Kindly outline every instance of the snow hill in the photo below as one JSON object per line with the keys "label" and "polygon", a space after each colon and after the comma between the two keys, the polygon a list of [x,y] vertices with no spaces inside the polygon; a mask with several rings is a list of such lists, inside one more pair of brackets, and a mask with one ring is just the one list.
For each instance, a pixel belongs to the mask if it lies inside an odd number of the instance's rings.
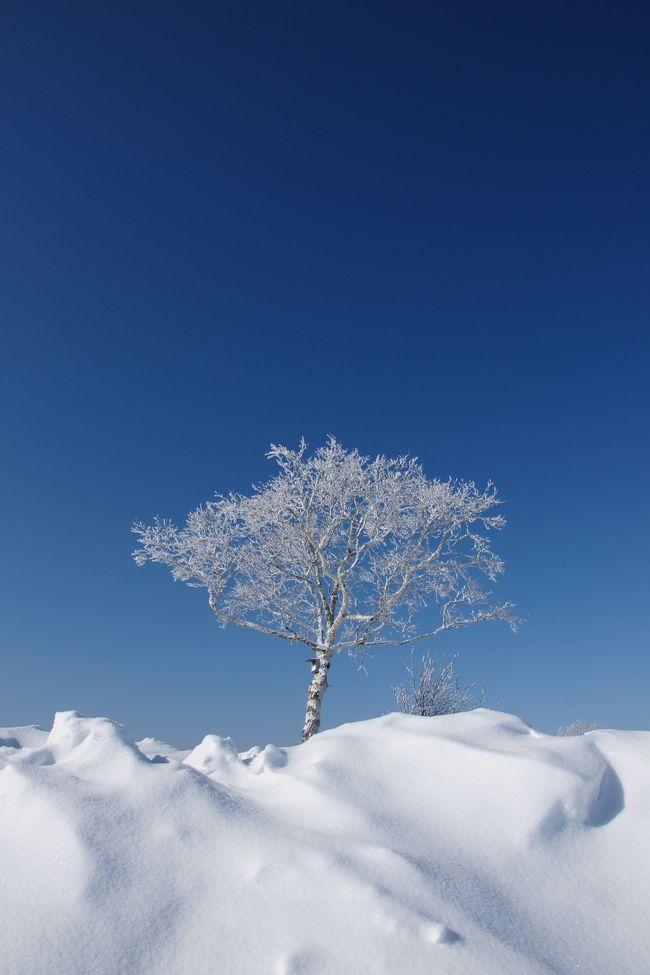
{"label": "snow hill", "polygon": [[322,733],[303,745],[287,748],[269,746],[238,755],[229,739],[209,736],[191,752],[181,752],[149,738],[136,745],[119,726],[106,719],[59,712],[49,733],[33,727],[0,730],[0,972],[4,975],[488,975],[647,975],[650,971],[650,732],[597,731],[576,739],[542,736],[516,717],[483,709],[443,718],[420,718],[395,714]]}

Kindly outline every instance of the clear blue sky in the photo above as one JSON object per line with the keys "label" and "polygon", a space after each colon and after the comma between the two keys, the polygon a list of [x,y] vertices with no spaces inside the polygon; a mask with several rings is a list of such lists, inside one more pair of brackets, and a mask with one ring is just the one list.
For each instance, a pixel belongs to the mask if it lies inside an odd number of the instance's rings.
{"label": "clear blue sky", "polygon": [[[0,725],[49,722],[58,708],[111,715],[131,730],[189,745],[207,732],[232,735],[238,745],[297,740],[309,669],[302,651],[215,625],[203,593],[173,583],[163,568],[134,566],[130,523],[159,514],[178,520],[217,490],[245,490],[272,470],[263,456],[269,442],[319,444],[328,432],[365,453],[415,453],[431,475],[496,481],[509,523],[499,543],[508,565],[498,595],[516,601],[528,621],[517,636],[496,624],[454,635],[432,649],[459,658],[461,676],[484,684],[488,704],[516,712],[545,731],[578,717],[620,727],[648,727],[648,340],[650,227],[649,14],[642,4],[209,4],[9,4],[0,14],[1,398]],[[402,678],[405,653],[388,649],[377,654],[364,677],[345,659],[336,661],[324,713],[325,727],[390,710],[390,686]],[[275,664],[270,697],[266,697],[269,657]]]}

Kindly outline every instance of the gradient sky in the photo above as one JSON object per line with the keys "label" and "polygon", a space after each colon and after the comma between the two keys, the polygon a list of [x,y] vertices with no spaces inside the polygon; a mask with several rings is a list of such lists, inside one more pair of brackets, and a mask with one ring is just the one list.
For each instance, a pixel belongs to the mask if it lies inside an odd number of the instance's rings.
{"label": "gradient sky", "polygon": [[[648,340],[650,225],[650,17],[646,4],[404,4],[8,4],[0,15],[0,330],[0,497],[3,520],[0,592],[0,725],[50,723],[53,711],[72,708],[121,720],[134,736],[153,735],[187,746],[209,732],[232,736],[238,745],[295,742],[301,728],[308,673],[304,651],[215,624],[203,593],[172,582],[164,568],[133,565],[131,523],[160,514],[178,521],[215,491],[246,490],[273,470],[264,455],[270,442],[320,444],[328,432],[364,453],[417,454],[429,475],[496,481],[509,523],[497,544],[508,565],[497,591],[528,619],[517,636],[495,623],[448,636],[430,649],[457,658],[462,679],[483,685],[488,705],[518,713],[544,731],[578,718],[618,727],[649,727],[648,549]],[[325,727],[390,711],[392,685],[402,680],[405,651],[378,650],[365,676],[346,657],[334,661],[324,712]]]}

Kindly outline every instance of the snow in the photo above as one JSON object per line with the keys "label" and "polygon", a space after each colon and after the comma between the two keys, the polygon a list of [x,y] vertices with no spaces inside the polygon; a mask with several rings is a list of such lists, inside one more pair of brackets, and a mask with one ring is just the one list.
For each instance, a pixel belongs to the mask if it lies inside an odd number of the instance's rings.
{"label": "snow", "polygon": [[484,709],[436,719],[393,714],[327,731],[300,746],[255,748],[238,756],[231,739],[210,735],[189,753],[150,738],[134,744],[122,727],[104,718],[85,718],[74,712],[57,713],[50,733],[31,727],[0,730],[0,974],[5,975],[390,975],[404,971],[418,975],[562,975],[566,973],[641,975],[650,970],[650,870],[650,732],[595,731],[578,738],[558,738],[537,733],[517,717]]}

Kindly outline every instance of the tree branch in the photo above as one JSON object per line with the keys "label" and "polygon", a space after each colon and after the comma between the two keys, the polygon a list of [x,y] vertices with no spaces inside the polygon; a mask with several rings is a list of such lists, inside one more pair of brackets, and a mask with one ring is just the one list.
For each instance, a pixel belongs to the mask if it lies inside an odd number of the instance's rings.
{"label": "tree branch", "polygon": [[218,606],[215,595],[209,594],[209,605],[217,617],[222,621],[226,623],[231,623],[268,635],[292,642],[299,642],[307,646],[314,651],[318,650],[319,646],[317,643],[291,631],[283,631],[275,630],[262,624],[247,620],[243,617],[228,613]]}

